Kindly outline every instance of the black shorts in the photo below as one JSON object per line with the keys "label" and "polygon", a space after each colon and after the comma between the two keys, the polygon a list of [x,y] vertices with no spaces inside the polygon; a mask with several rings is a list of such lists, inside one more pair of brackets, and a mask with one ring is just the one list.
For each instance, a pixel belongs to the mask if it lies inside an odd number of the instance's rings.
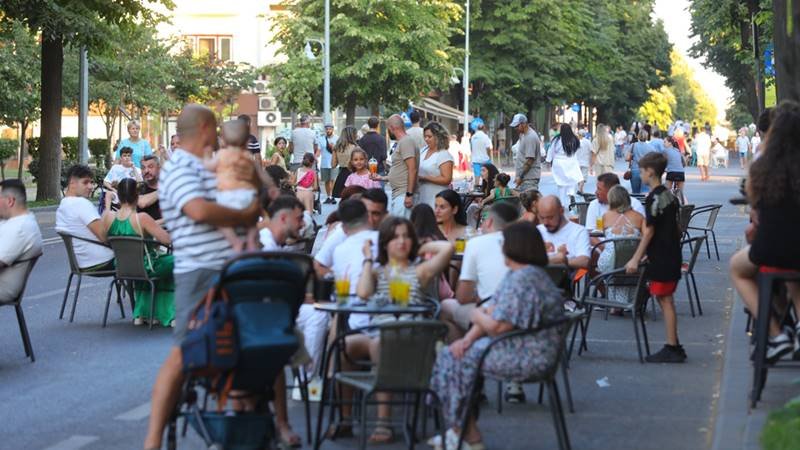
{"label": "black shorts", "polygon": [[666,180],[670,181],[679,182],[684,182],[685,180],[685,173],[683,172],[667,172],[666,179]]}

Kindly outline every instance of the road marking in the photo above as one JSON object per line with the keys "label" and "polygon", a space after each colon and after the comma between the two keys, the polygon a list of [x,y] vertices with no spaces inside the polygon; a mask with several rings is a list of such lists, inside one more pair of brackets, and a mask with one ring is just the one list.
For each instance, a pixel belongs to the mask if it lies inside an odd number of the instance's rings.
{"label": "road marking", "polygon": [[149,416],[151,408],[150,401],[119,415],[115,417],[115,420],[130,421],[138,421],[145,418]]}
{"label": "road marking", "polygon": [[55,244],[56,243],[62,242],[62,239],[59,237],[52,237],[54,238],[43,239],[42,244],[43,242],[43,245]]}
{"label": "road marking", "polygon": [[[35,300],[49,297],[54,296],[57,294],[62,295],[64,294],[64,288],[47,291],[34,295],[27,295],[23,297],[25,301]],[[83,289],[106,285],[107,287],[107,283],[81,283],[81,289]],[[76,281],[73,281],[71,288],[71,294],[74,295],[75,285],[76,287]]]}
{"label": "road marking", "polygon": [[73,435],[73,436],[45,449],[43,450],[76,450],[84,447],[100,439],[96,436],[89,436]]}

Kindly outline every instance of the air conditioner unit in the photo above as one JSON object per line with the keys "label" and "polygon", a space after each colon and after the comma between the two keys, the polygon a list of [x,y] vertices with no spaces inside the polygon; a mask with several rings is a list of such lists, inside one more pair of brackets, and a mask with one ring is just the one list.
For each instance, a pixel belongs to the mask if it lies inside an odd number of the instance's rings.
{"label": "air conditioner unit", "polygon": [[267,82],[264,80],[257,80],[254,82],[253,91],[256,93],[266,93],[267,91]]}
{"label": "air conditioner unit", "polygon": [[277,110],[276,101],[274,97],[263,96],[258,98],[258,109],[262,111],[273,111]]}
{"label": "air conditioner unit", "polygon": [[257,125],[260,127],[278,127],[281,123],[281,113],[278,111],[259,111],[257,114]]}

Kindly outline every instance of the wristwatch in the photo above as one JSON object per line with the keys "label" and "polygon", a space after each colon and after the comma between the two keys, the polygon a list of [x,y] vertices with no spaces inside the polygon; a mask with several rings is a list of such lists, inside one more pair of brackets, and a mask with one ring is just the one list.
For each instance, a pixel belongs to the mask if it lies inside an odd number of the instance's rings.
{"label": "wristwatch", "polygon": [[415,194],[412,192],[406,192],[405,195],[407,197],[411,197]]}

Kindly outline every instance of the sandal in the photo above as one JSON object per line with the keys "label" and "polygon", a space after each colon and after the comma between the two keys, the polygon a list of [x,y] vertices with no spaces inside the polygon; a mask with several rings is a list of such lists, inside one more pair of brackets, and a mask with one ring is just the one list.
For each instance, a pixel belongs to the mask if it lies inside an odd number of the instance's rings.
{"label": "sandal", "polygon": [[279,430],[279,434],[278,438],[281,448],[300,448],[302,445],[302,441],[301,437],[289,429],[286,435],[282,434]]}
{"label": "sandal", "polygon": [[342,423],[338,425],[331,425],[328,429],[325,434],[325,439],[333,439],[334,437],[341,438],[350,438],[354,437],[351,423]]}
{"label": "sandal", "polygon": [[369,444],[385,444],[390,443],[394,441],[394,433],[393,429],[389,423],[379,423],[374,429],[371,435],[369,436],[368,441]]}

